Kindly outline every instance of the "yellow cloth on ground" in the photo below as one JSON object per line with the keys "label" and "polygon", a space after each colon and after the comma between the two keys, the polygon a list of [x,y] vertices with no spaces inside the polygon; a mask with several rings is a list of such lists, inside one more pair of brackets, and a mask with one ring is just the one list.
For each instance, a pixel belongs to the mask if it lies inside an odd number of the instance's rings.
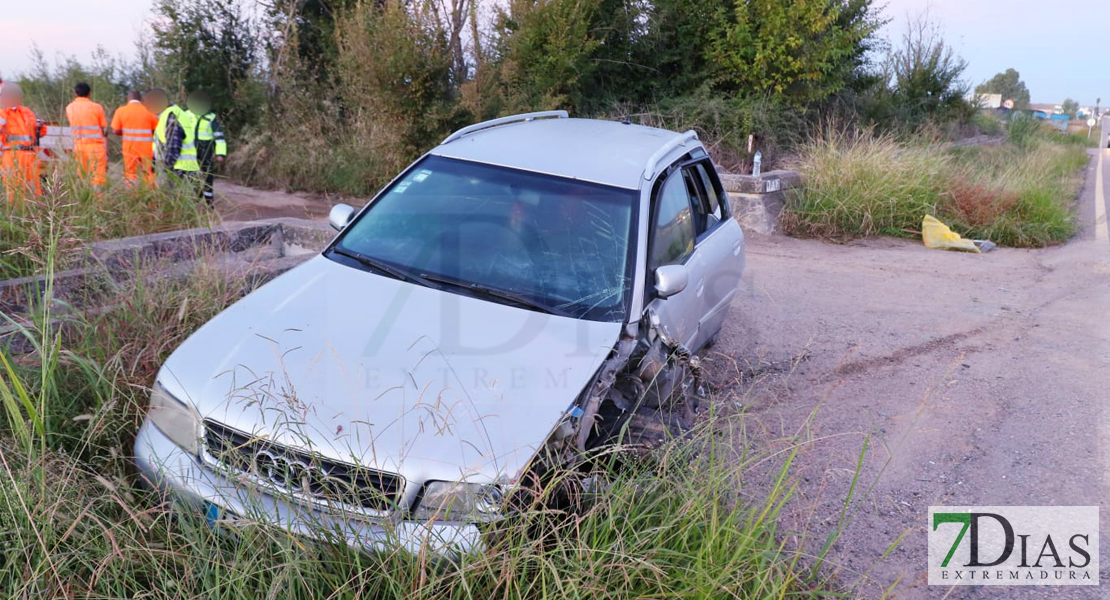
{"label": "yellow cloth on ground", "polygon": [[953,231],[945,224],[930,215],[926,215],[923,220],[922,227],[922,236],[925,245],[930,248],[955,250],[980,253],[979,249],[972,240],[965,239]]}

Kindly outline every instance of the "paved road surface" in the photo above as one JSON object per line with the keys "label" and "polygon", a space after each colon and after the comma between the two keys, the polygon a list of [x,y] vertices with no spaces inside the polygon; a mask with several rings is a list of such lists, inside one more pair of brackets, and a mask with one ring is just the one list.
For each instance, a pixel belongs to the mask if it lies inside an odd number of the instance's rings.
{"label": "paved road surface", "polygon": [[[858,598],[878,598],[887,587],[899,581],[895,598],[1089,599],[1110,597],[1110,536],[1102,536],[1102,586],[1095,588],[980,587],[950,589],[926,586],[926,510],[933,505],[1106,505],[1110,469],[1110,243],[1095,225],[1096,194],[1106,215],[1106,194],[1095,189],[1101,159],[1102,185],[1110,185],[1110,150],[1098,150],[1088,175],[1081,206],[1083,228],[1076,240],[1061,247],[1037,251],[1004,249],[979,256],[926,249],[916,241],[877,239],[840,246],[780,237],[750,238],[748,273],[712,360],[715,385],[727,403],[742,402],[749,410],[748,434],[761,449],[801,444],[804,450],[795,467],[800,487],[786,522],[797,527],[807,522],[811,550],[815,552],[837,519],[865,438],[870,442],[860,487],[875,486],[853,505],[853,520],[830,557],[844,581],[855,585]],[[746,491],[758,495],[768,478],[749,472]],[[884,559],[883,554],[904,534],[903,542]]]}

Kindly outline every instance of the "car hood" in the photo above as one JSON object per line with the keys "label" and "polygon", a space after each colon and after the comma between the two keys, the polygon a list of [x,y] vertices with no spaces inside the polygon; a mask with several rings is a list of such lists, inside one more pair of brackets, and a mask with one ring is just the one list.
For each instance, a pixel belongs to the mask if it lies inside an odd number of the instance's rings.
{"label": "car hood", "polygon": [[158,378],[169,393],[192,403],[202,416],[279,443],[310,449],[329,458],[402,474],[411,481],[427,479],[489,481],[517,476],[587,384],[618,340],[622,325],[563,318],[414,285],[345,266],[320,256],[294,269],[245,297],[201,328],[170,356]]}

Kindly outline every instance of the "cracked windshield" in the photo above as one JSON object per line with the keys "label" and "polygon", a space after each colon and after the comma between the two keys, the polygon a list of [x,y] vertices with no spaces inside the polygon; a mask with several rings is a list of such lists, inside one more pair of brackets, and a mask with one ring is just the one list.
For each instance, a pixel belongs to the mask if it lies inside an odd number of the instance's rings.
{"label": "cracked windshield", "polygon": [[430,156],[393,184],[361,219],[352,224],[340,243],[341,250],[356,253],[452,287],[492,289],[523,298],[564,315],[603,321],[617,320],[623,315],[629,259],[629,239],[636,193],[632,191],[500,167]]}

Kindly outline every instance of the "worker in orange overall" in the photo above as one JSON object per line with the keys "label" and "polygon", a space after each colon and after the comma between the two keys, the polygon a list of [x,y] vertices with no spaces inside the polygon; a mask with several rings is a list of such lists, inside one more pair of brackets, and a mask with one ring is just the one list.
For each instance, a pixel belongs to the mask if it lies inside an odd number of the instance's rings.
{"label": "worker in orange overall", "polygon": [[88,83],[77,83],[74,89],[76,97],[66,108],[66,114],[74,141],[74,151],[84,177],[91,177],[91,183],[95,186],[101,186],[106,183],[107,159],[106,133],[108,124],[103,107],[89,99],[91,88]]}
{"label": "worker in orange overall", "polygon": [[23,94],[19,85],[13,82],[8,82],[0,86],[0,180],[6,190],[9,203],[15,201],[16,191],[21,189],[25,192],[41,194],[41,187],[37,149],[38,140],[36,118],[32,110],[22,105]]}
{"label": "worker in orange overall", "polygon": [[154,183],[153,158],[154,131],[158,123],[158,117],[143,104],[141,91],[130,91],[127,97],[128,103],[116,109],[112,117],[111,128],[116,135],[122,137],[122,145],[125,181],[132,184],[138,182],[140,174],[145,183],[150,184]]}

